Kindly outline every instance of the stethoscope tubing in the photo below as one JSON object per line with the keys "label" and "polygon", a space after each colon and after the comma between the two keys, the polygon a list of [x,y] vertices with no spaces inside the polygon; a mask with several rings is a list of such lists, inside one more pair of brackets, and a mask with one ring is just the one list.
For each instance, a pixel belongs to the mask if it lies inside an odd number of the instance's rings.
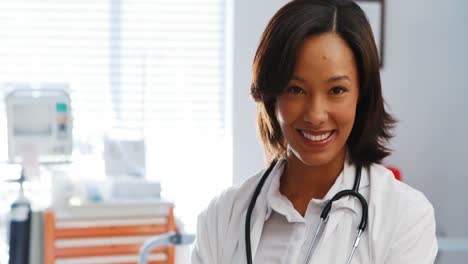
{"label": "stethoscope tubing", "polygon": [[274,160],[270,165],[263,175],[253,194],[253,196],[251,200],[247,211],[246,218],[245,231],[246,241],[246,250],[247,262],[248,264],[252,264],[251,242],[250,235],[250,228],[251,216],[257,199],[264,184],[270,173],[276,164],[278,160]]}

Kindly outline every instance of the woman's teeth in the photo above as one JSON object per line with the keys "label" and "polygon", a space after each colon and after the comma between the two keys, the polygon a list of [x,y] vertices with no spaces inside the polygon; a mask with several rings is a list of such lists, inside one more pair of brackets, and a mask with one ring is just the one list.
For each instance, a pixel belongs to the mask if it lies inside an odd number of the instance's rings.
{"label": "woman's teeth", "polygon": [[316,135],[308,134],[307,132],[301,131],[302,135],[308,139],[312,141],[322,141],[328,138],[332,133],[332,131],[325,133],[321,135]]}

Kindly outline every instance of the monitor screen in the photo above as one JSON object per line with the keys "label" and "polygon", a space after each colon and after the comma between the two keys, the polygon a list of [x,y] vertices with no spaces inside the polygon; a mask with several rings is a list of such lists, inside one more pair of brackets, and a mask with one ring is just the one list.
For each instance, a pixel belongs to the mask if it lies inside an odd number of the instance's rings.
{"label": "monitor screen", "polygon": [[52,112],[53,110],[49,104],[16,104],[12,106],[13,120],[13,131],[15,135],[20,136],[52,136]]}

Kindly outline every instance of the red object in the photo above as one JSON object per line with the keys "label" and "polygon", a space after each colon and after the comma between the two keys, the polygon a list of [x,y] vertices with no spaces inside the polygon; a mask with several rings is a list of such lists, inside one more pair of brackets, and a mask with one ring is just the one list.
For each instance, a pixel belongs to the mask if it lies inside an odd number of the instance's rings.
{"label": "red object", "polygon": [[401,174],[400,170],[397,168],[390,166],[385,166],[390,170],[391,170],[397,180],[402,181]]}

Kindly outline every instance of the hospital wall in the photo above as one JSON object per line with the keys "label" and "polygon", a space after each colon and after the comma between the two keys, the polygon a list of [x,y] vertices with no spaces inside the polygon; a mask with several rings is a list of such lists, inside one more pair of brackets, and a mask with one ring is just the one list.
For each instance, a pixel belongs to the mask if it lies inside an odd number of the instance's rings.
{"label": "hospital wall", "polygon": [[[381,71],[384,95],[390,110],[399,121],[395,132],[396,136],[390,143],[395,152],[385,162],[401,169],[404,182],[424,192],[435,208],[439,235],[453,237],[468,237],[468,191],[468,103],[468,31],[466,27],[468,23],[468,0],[412,0],[386,0],[384,67]],[[262,168],[265,164],[255,125],[255,106],[249,94],[252,61],[261,33],[271,17],[286,1],[256,0],[235,0],[234,5],[234,19],[233,114],[234,184],[238,184]],[[440,256],[439,263],[460,263],[468,258],[468,253],[444,253]]]}

